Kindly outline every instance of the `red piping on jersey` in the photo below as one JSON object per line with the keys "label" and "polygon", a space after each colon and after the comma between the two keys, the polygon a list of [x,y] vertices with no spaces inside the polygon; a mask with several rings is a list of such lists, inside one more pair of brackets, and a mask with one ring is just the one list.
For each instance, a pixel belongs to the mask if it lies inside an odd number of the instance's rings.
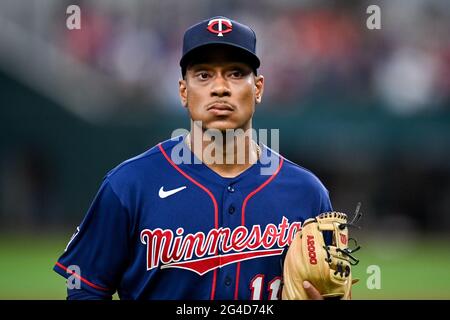
{"label": "red piping on jersey", "polygon": [[[274,174],[257,188],[249,194],[247,196],[244,200],[242,207],[241,224],[243,226],[245,226],[245,210],[249,199],[266,186],[277,176],[283,164],[284,159],[280,157],[280,162],[278,167]],[[236,284],[234,298],[236,301],[238,298],[239,287],[240,267],[240,262],[237,263],[236,276]]]}
{"label": "red piping on jersey", "polygon": [[92,283],[86,279],[82,277],[73,271],[69,269],[60,263],[58,262],[56,262],[56,266],[57,266],[67,272],[79,279],[91,287],[98,290],[105,291],[110,291],[109,289],[102,287],[96,285]]}
{"label": "red piping on jersey", "polygon": [[[172,160],[167,154],[160,143],[159,142],[158,146],[167,161],[180,173],[186,178],[207,193],[212,200],[214,206],[214,210],[215,228],[217,229],[219,228],[218,223],[218,205],[216,200],[214,196],[211,191],[191,177],[175,164]],[[214,300],[216,287],[217,275],[217,269],[215,269],[213,275],[213,280],[210,298],[210,300]],[[216,251],[215,256],[219,253]]]}

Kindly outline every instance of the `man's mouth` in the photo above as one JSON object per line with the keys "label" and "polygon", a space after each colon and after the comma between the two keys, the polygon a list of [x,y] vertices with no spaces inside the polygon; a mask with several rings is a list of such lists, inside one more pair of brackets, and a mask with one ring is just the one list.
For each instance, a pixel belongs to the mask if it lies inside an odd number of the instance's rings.
{"label": "man's mouth", "polygon": [[224,103],[217,102],[212,104],[207,107],[207,111],[209,111],[217,115],[226,115],[234,111],[234,109],[231,105]]}

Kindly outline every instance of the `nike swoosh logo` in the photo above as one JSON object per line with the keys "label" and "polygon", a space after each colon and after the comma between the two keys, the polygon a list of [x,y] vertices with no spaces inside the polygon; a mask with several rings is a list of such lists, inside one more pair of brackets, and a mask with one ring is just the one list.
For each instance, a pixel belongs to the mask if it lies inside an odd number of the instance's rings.
{"label": "nike swoosh logo", "polygon": [[186,187],[187,186],[183,186],[172,190],[166,191],[163,190],[164,187],[161,187],[159,190],[159,194],[158,192],[159,197],[163,199],[172,195],[176,193],[185,189]]}

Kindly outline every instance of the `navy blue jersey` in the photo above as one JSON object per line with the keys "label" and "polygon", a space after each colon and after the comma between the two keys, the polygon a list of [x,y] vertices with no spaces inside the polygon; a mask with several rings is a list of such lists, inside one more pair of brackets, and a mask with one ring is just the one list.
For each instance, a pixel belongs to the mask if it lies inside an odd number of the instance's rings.
{"label": "navy blue jersey", "polygon": [[[328,192],[316,176],[309,171],[285,159],[263,144],[259,161],[235,178],[223,178],[204,164],[176,164],[171,157],[173,148],[181,143],[185,144],[183,137],[178,137],[159,144],[146,152],[121,164],[106,175],[98,192],[79,228],[53,269],[66,278],[72,274],[67,268],[74,265],[79,268],[79,274],[73,274],[80,280],[83,290],[107,297],[117,291],[120,299],[278,299],[280,292],[283,253],[305,219],[315,216],[322,212],[332,210]],[[277,159],[277,164],[271,175],[260,174],[270,157]],[[189,149],[190,157],[195,157]]]}

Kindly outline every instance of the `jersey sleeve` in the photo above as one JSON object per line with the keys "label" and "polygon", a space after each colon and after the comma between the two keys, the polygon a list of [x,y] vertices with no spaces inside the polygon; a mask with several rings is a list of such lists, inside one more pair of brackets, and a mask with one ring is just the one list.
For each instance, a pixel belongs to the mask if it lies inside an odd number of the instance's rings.
{"label": "jersey sleeve", "polygon": [[68,279],[72,285],[77,284],[83,289],[94,294],[109,297],[116,291],[128,259],[129,219],[129,214],[114,191],[109,181],[105,178],[87,213],[77,231],[72,237],[63,253],[54,266],[54,271]]}
{"label": "jersey sleeve", "polygon": [[82,288],[78,289],[69,289],[68,287],[67,292],[67,300],[112,300],[112,296],[109,296],[105,297],[104,295],[94,294],[83,289]]}
{"label": "jersey sleeve", "polygon": [[[318,209],[315,215],[313,216],[316,216],[324,212],[329,212],[333,211],[332,205],[331,202],[329,195],[329,191],[326,189],[324,185],[320,183],[319,186],[319,200]],[[332,243],[332,234],[329,232],[324,232],[324,239],[326,244],[328,245]]]}
{"label": "jersey sleeve", "polygon": [[319,205],[319,209],[317,213],[317,215],[321,213],[326,212],[333,211],[333,210],[328,190],[323,186],[322,185],[319,192],[320,198]]}

